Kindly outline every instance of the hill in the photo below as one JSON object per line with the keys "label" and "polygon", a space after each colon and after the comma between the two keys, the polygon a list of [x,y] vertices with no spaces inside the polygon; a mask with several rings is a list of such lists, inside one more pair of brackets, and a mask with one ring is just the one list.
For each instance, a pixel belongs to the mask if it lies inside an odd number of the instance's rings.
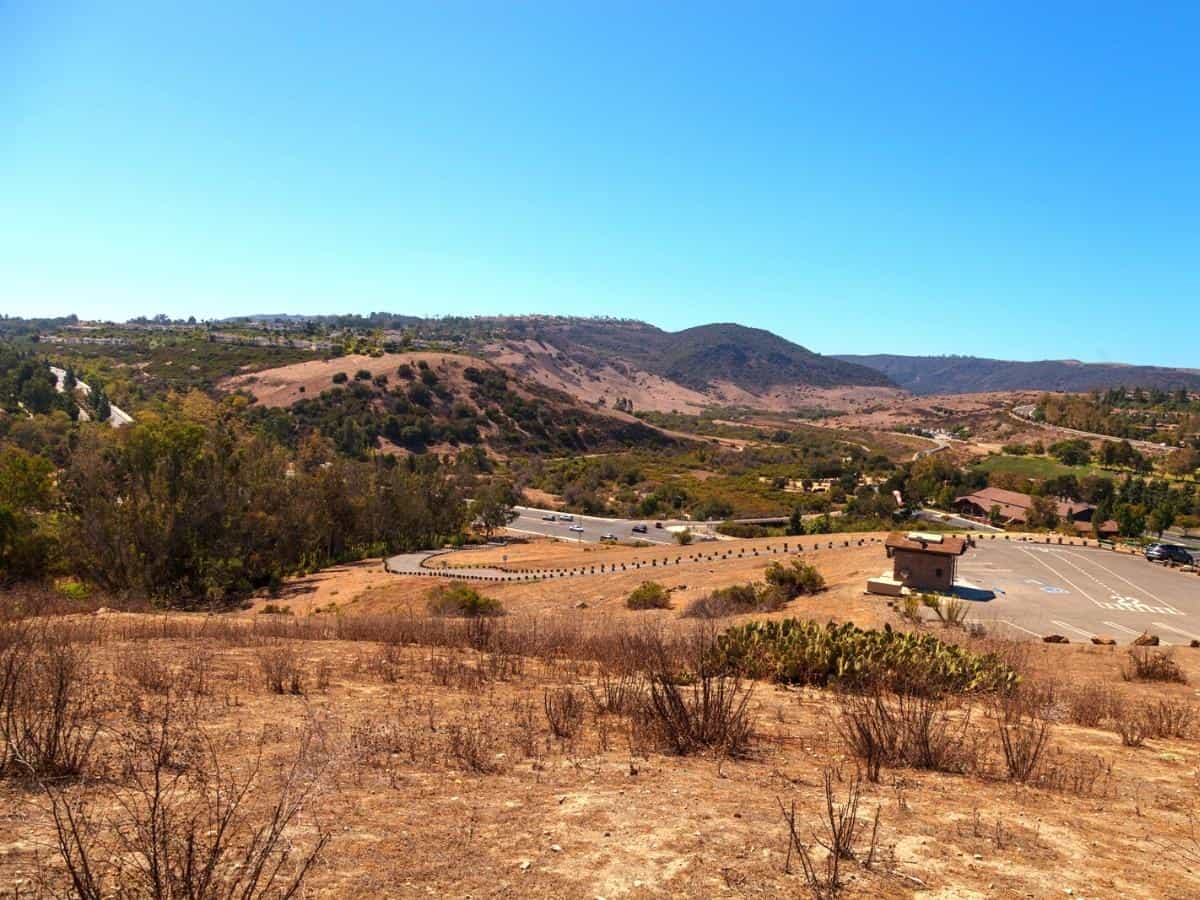
{"label": "hill", "polygon": [[531,381],[566,392],[584,402],[624,410],[697,411],[705,407],[739,405],[783,411],[821,405],[821,391],[858,391],[879,400],[879,392],[892,396],[896,386],[879,371],[819,354],[765,330],[727,323],[703,325],[672,333],[638,320],[544,316],[449,317],[424,319],[388,313],[373,313],[367,316],[320,316],[298,321],[293,317],[255,316],[236,320],[241,327],[287,331],[302,327],[325,332],[336,342],[340,334],[372,335],[382,349],[444,349],[482,355]]}
{"label": "hill", "polygon": [[875,370],[903,388],[916,394],[952,394],[1018,390],[1035,390],[1077,392],[1121,386],[1137,386],[1147,388],[1200,390],[1200,371],[1113,363],[1085,363],[1073,360],[1009,361],[967,356],[907,356],[879,354],[875,355],[837,355],[836,359]]}
{"label": "hill", "polygon": [[623,412],[585,407],[568,394],[526,381],[487,361],[455,353],[411,353],[374,356],[356,355],[314,360],[228,378],[219,385],[225,391],[247,393],[253,400],[248,413],[279,438],[294,445],[307,433],[318,432],[333,440],[340,451],[357,457],[374,448],[397,453],[435,451],[451,454],[465,448],[486,448],[497,456],[516,451],[525,456],[616,449],[631,446],[666,446],[677,440]]}

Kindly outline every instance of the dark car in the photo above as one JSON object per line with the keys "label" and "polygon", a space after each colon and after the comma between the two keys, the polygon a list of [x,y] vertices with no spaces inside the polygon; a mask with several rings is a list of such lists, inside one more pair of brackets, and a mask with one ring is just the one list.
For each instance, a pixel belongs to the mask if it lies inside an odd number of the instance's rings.
{"label": "dark car", "polygon": [[635,533],[643,534],[647,533],[647,525],[639,523],[631,527],[631,531]]}
{"label": "dark car", "polygon": [[1194,561],[1191,554],[1186,548],[1176,545],[1155,543],[1146,547],[1144,554],[1147,559],[1153,561],[1166,561],[1184,564],[1190,564]]}

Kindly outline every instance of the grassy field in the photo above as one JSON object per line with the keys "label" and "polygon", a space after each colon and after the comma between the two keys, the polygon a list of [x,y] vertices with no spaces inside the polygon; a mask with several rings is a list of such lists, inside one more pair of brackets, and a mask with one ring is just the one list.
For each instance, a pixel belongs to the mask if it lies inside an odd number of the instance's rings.
{"label": "grassy field", "polygon": [[989,474],[1010,473],[1026,478],[1043,479],[1070,474],[1080,478],[1091,475],[1112,474],[1100,467],[1092,465],[1082,466],[1073,466],[1065,465],[1049,457],[996,455],[987,457],[975,465],[975,469]]}

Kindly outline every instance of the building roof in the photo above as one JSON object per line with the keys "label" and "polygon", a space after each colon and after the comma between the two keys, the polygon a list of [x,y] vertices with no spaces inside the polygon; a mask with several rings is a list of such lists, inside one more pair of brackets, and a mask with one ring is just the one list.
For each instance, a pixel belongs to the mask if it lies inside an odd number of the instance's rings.
{"label": "building roof", "polygon": [[[988,487],[967,495],[958,497],[955,502],[968,501],[989,512],[992,506],[998,506],[1000,515],[1005,520],[1024,522],[1035,499],[1031,495],[997,488]],[[1072,519],[1081,514],[1093,510],[1093,506],[1084,502],[1056,499],[1056,513],[1060,519]]]}
{"label": "building roof", "polygon": [[948,556],[956,556],[964,554],[968,542],[961,538],[947,535],[922,535],[918,533],[901,534],[897,532],[892,532],[885,541],[885,546],[890,550],[902,550]]}

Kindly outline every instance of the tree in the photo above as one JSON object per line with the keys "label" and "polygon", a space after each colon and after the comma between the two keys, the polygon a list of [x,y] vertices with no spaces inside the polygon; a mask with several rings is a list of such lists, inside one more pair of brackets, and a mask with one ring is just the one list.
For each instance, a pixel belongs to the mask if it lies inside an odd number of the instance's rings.
{"label": "tree", "polygon": [[1164,531],[1168,529],[1174,524],[1176,515],[1173,507],[1167,503],[1159,503],[1151,512],[1148,521],[1148,526],[1150,530],[1154,532],[1161,538]]}
{"label": "tree", "polygon": [[490,539],[495,531],[506,526],[518,517],[519,513],[515,508],[520,499],[513,485],[508,481],[497,480],[476,492],[472,506],[472,511],[476,520],[483,529],[485,536]]}
{"label": "tree", "polygon": [[1034,497],[1028,514],[1027,525],[1032,529],[1053,529],[1058,523],[1059,518],[1057,510],[1057,505],[1053,498],[1044,497]]}
{"label": "tree", "polygon": [[111,415],[111,405],[107,396],[102,389],[96,389],[93,401],[93,410],[95,419],[100,422],[108,421]]}
{"label": "tree", "polygon": [[1138,537],[1145,531],[1146,519],[1144,511],[1140,506],[1133,504],[1121,504],[1116,509],[1115,517],[1120,535],[1126,537]]}
{"label": "tree", "polygon": [[682,546],[686,546],[691,544],[693,540],[693,535],[690,529],[684,528],[673,533],[677,543]]}
{"label": "tree", "polygon": [[999,504],[992,504],[989,510],[988,517],[989,523],[993,526],[999,527],[1003,521],[1003,517],[1000,505]]}

